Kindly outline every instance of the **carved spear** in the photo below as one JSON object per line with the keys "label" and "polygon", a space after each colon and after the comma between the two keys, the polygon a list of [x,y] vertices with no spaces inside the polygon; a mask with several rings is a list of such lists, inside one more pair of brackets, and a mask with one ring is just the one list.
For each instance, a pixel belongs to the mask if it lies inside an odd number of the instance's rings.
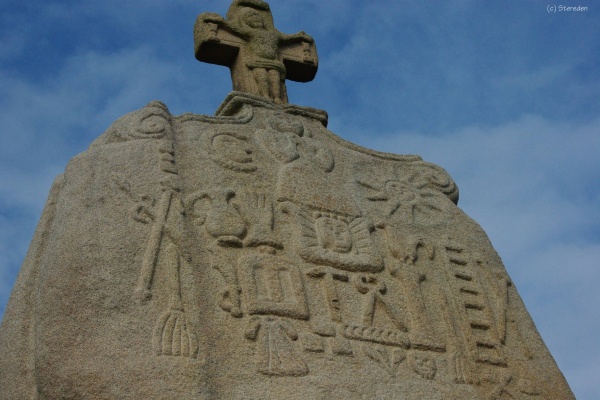
{"label": "carved spear", "polygon": [[146,248],[144,253],[140,275],[136,289],[136,295],[140,301],[146,301],[152,298],[151,288],[159,253],[167,219],[174,191],[170,189],[163,188],[163,190],[160,201],[158,205],[158,210]]}
{"label": "carved spear", "polygon": [[166,179],[161,182],[162,192],[153,226],[151,232],[145,251],[142,262],[142,266],[138,283],[135,293],[140,301],[148,301],[152,296],[151,289],[155,270],[159,255],[172,200],[177,189],[177,185],[175,181],[177,177],[177,172],[174,165],[174,151],[172,142],[169,142],[159,148],[161,155],[161,171],[167,173]]}

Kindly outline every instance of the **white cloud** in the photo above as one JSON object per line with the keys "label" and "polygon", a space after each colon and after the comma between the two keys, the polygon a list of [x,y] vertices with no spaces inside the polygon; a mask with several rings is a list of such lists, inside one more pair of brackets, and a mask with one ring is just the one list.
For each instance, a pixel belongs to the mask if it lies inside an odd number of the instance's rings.
{"label": "white cloud", "polygon": [[16,152],[22,154],[43,144],[68,146],[72,143],[59,143],[68,140],[88,142],[111,122],[125,112],[141,107],[146,102],[167,91],[169,83],[182,81],[182,74],[177,66],[165,60],[158,59],[152,49],[145,47],[111,53],[87,52],[73,55],[66,60],[60,72],[34,83],[26,78],[15,77],[0,84],[4,95],[0,112],[0,119],[3,123],[2,136],[11,137],[12,148],[3,148],[7,154]]}

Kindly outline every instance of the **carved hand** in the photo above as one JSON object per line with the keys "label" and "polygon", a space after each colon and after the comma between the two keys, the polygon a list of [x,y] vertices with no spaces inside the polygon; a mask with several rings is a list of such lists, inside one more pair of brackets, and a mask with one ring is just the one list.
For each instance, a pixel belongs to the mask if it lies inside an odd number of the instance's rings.
{"label": "carved hand", "polygon": [[296,36],[302,41],[304,41],[309,43],[313,43],[314,41],[314,39],[309,35],[303,31],[301,31],[296,34]]}

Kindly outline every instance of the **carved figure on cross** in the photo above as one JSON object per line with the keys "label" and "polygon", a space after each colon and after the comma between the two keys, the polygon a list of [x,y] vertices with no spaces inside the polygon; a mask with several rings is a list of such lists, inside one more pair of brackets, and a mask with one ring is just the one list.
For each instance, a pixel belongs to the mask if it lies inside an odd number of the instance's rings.
{"label": "carved figure on cross", "polygon": [[302,31],[295,34],[283,34],[274,27],[273,18],[268,4],[261,0],[233,0],[225,19],[216,13],[202,13],[197,18],[194,31],[195,55],[199,61],[230,67],[234,90],[267,98],[276,103],[287,103],[288,100],[285,79],[302,82],[311,81],[316,74],[318,66],[318,58],[313,38]]}

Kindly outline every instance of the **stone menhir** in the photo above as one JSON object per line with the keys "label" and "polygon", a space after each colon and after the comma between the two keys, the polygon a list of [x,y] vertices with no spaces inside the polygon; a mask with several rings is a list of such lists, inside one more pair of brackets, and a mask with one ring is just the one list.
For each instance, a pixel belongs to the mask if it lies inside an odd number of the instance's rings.
{"label": "stone menhir", "polygon": [[187,114],[172,116],[165,105],[157,101],[118,120],[83,153],[73,158],[53,186],[0,327],[0,399],[257,399],[558,400],[575,398],[540,337],[500,259],[482,229],[458,208],[458,188],[445,170],[416,156],[375,152],[347,142],[326,129],[326,112],[288,104],[283,78],[310,80],[317,67],[314,44],[306,34],[287,36],[275,31],[267,4],[259,0],[235,0],[226,20],[212,14],[201,14],[196,25],[196,57],[231,67],[235,88],[213,116]]}

